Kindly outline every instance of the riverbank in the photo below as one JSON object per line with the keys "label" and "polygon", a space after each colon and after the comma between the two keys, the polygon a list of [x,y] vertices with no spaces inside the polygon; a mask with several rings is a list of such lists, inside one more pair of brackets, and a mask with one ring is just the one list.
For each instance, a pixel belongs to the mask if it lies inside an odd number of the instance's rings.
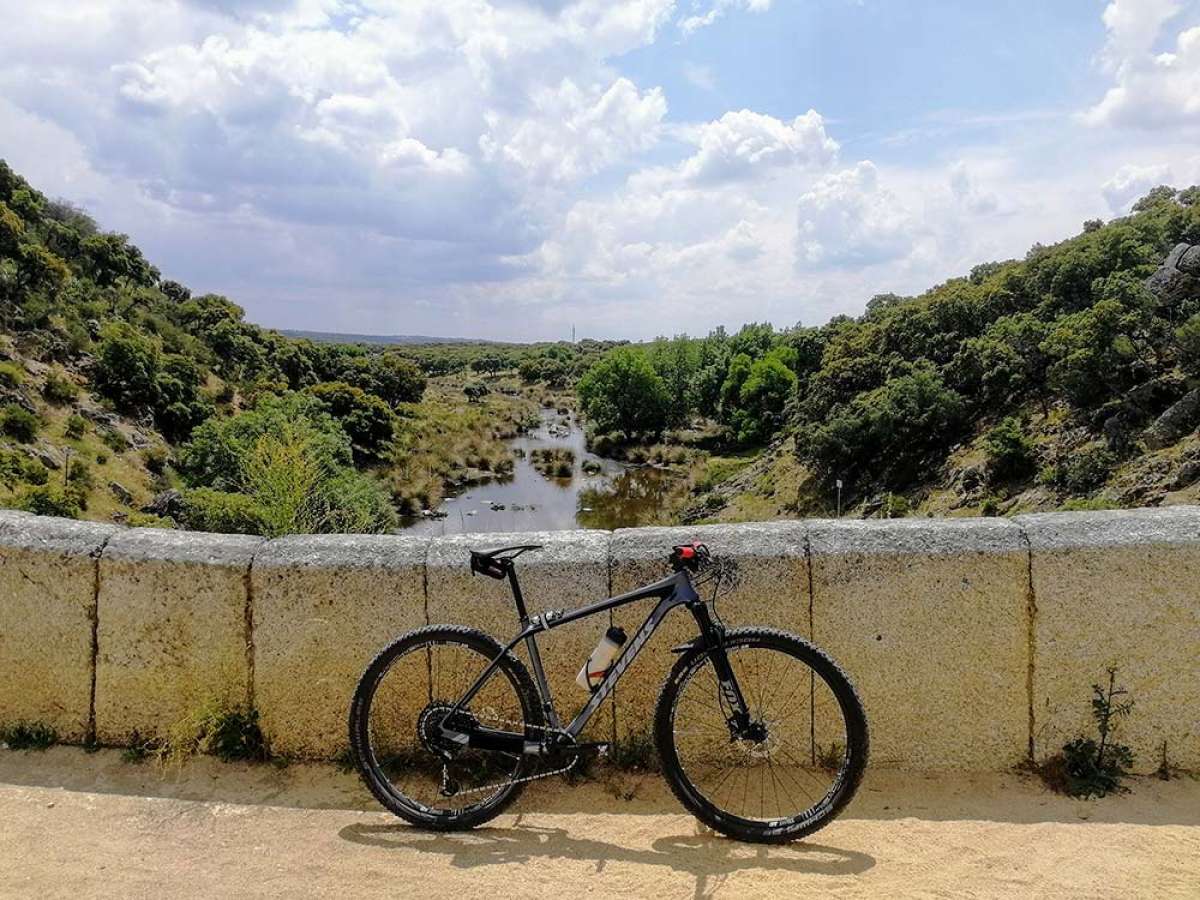
{"label": "riverbank", "polygon": [[843,817],[805,842],[785,847],[744,846],[704,832],[677,806],[656,775],[568,787],[556,779],[532,784],[512,812],[471,833],[437,835],[413,830],[377,809],[354,777],[331,766],[296,765],[283,769],[195,760],[179,771],[122,762],[118,750],[91,754],[61,746],[42,753],[0,752],[0,892],[8,896],[420,896],[434,900],[488,895],[538,897],[761,897],[768,896],[903,897],[1190,897],[1200,876],[1200,781],[1134,778],[1132,793],[1084,802],[1050,794],[1035,780],[1018,775],[928,776],[874,770]]}

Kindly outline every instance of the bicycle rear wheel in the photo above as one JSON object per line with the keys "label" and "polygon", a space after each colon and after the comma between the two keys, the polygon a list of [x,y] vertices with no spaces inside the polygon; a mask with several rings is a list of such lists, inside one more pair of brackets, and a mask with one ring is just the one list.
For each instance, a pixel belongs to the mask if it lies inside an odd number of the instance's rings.
{"label": "bicycle rear wheel", "polygon": [[753,736],[736,736],[727,723],[731,712],[715,674],[710,651],[697,647],[685,653],[675,665],[660,694],[655,715],[655,735],[665,777],[679,801],[698,818],[719,832],[746,842],[783,843],[808,835],[831,821],[852,798],[866,768],[869,742],[866,716],[850,680],[828,656],[797,636],[777,630],[752,628],[729,631],[724,647],[750,712]]}
{"label": "bicycle rear wheel", "polygon": [[[418,826],[441,831],[471,828],[494,817],[516,799],[524,780],[537,768],[534,756],[470,748],[456,749],[449,763],[437,751],[443,745],[439,725],[494,658],[501,656],[502,648],[494,639],[475,629],[450,625],[426,627],[407,633],[380,652],[361,677],[350,708],[349,729],[352,752],[361,777],[376,799],[393,813]],[[475,697],[450,719],[449,724],[465,730],[481,726],[525,735],[526,740],[540,741],[543,723],[536,690],[525,666],[509,652]]]}

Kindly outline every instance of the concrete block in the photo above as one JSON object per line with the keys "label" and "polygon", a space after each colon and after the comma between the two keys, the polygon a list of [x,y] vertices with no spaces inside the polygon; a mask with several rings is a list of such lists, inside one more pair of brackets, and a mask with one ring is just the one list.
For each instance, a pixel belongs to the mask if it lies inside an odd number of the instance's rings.
{"label": "concrete block", "polygon": [[96,736],[101,743],[123,745],[136,733],[144,738],[169,736],[172,728],[207,708],[233,711],[249,704],[249,629],[247,619],[248,575],[254,551],[266,541],[258,537],[130,528],[113,535],[101,556],[96,701]]}
{"label": "concrete block", "polygon": [[[551,609],[568,610],[608,596],[608,531],[573,531],[454,535],[434,539],[429,550],[427,568],[429,622],[466,624],[481,629],[505,645],[520,629],[508,582],[470,574],[469,550],[525,544],[542,544],[544,548],[521,555],[517,561],[517,572],[530,616]],[[566,726],[589,698],[573,679],[609,625],[607,613],[553,629],[538,637],[538,646],[555,704]],[[589,740],[611,740],[614,718],[611,697],[593,716],[583,737]],[[514,651],[528,666],[529,660],[523,642]]]}
{"label": "concrete block", "polygon": [[0,515],[0,724],[25,720],[53,725],[61,740],[80,743],[88,737],[93,669],[93,644],[98,556],[105,543],[118,530],[113,526],[6,512]]}
{"label": "concrete block", "polygon": [[[613,594],[626,592],[670,575],[668,558],[673,546],[696,540],[705,543],[713,554],[737,561],[742,579],[732,590],[722,592],[716,609],[729,628],[755,625],[779,628],[807,637],[809,633],[808,569],[805,557],[805,524],[796,520],[764,523],[616,530],[610,546]],[[620,682],[617,697],[617,732],[619,737],[652,732],[654,709],[662,684],[677,658],[669,648],[693,640],[698,634],[696,623],[685,607],[672,611]],[[616,610],[612,617],[632,638],[656,602],[647,599]],[[712,589],[700,587],[699,592],[707,600]]]}
{"label": "concrete block", "polygon": [[254,643],[254,690],[264,732],[274,752],[307,758],[335,757],[347,749],[347,715],[352,694],[359,677],[375,654],[401,633],[425,624],[424,562],[430,539],[381,535],[289,536],[268,542],[257,553],[251,572]]}
{"label": "concrete block", "polygon": [[1107,682],[1106,666],[1118,666],[1118,683],[1128,689],[1134,705],[1131,715],[1120,721],[1115,739],[1134,748],[1137,771],[1153,771],[1159,764],[1164,741],[1171,764],[1200,771],[1200,507],[1171,507],[1160,509],[1017,516],[1030,541],[1036,610],[1034,636],[1033,697],[1035,752],[1039,759],[1052,755],[1074,736],[1096,734],[1090,715],[1091,684]]}
{"label": "concrete block", "polygon": [[1017,763],[1026,755],[1028,742],[1027,637],[1028,554],[1019,528],[1011,522],[988,519],[908,519],[889,521],[811,521],[809,527],[813,588],[814,641],[840,664],[857,687],[869,717],[873,763],[917,769],[999,770]]}

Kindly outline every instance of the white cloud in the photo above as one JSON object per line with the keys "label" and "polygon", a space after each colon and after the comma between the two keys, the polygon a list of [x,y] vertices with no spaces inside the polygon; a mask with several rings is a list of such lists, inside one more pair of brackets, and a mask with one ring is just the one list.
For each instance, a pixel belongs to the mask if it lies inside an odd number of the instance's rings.
{"label": "white cloud", "polygon": [[895,195],[881,186],[876,166],[867,160],[855,166],[824,177],[800,197],[797,207],[797,227],[796,264],[801,269],[839,266],[851,268],[859,268],[898,259],[913,251],[915,222]]}
{"label": "white cloud", "polygon": [[718,120],[706,124],[699,130],[698,151],[681,166],[682,177],[690,181],[705,183],[726,182],[745,178],[774,168],[799,165],[814,168],[825,167],[836,159],[838,145],[826,132],[822,116],[813,109],[789,123],[744,109],[726,113]]}
{"label": "white cloud", "polygon": [[1155,186],[1170,182],[1172,177],[1170,166],[1164,164],[1139,166],[1135,165],[1127,165],[1122,167],[1108,180],[1101,186],[1101,191],[1112,213],[1119,216],[1128,213],[1133,202],[1144,195]]}
{"label": "white cloud", "polygon": [[542,91],[533,100],[533,115],[506,117],[489,114],[489,132],[479,139],[484,159],[508,164],[540,182],[569,182],[592,175],[635,152],[648,149],[656,142],[668,106],[662,91],[657,88],[642,92],[629,79],[619,78],[604,90],[583,90],[567,79],[555,89]]}
{"label": "white cloud", "polygon": [[685,35],[689,35],[716,22],[731,10],[743,10],[751,12],[766,12],[770,7],[773,0],[714,0],[707,4],[694,0],[690,13],[681,17],[678,22],[679,28]]}
{"label": "white cloud", "polygon": [[1161,131],[1177,125],[1200,126],[1200,25],[1179,28],[1159,53],[1158,43],[1165,28],[1183,12],[1200,13],[1200,4],[1186,4],[1177,0],[1114,0],[1105,10],[1104,19],[1109,35],[1102,59],[1115,80],[1101,100],[1084,113],[1084,121],[1092,125],[1112,125]]}
{"label": "white cloud", "polygon": [[950,168],[949,185],[951,193],[957,203],[970,213],[987,214],[995,212],[999,207],[999,200],[995,194],[980,187],[966,163],[960,160]]}

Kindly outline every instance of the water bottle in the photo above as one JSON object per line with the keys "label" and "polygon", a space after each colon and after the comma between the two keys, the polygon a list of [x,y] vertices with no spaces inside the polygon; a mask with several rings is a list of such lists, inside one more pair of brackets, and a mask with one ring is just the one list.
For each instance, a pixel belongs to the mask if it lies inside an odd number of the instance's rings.
{"label": "water bottle", "polygon": [[594,691],[603,679],[622,647],[626,643],[627,637],[623,629],[617,626],[610,626],[579,672],[576,681],[585,690]]}

